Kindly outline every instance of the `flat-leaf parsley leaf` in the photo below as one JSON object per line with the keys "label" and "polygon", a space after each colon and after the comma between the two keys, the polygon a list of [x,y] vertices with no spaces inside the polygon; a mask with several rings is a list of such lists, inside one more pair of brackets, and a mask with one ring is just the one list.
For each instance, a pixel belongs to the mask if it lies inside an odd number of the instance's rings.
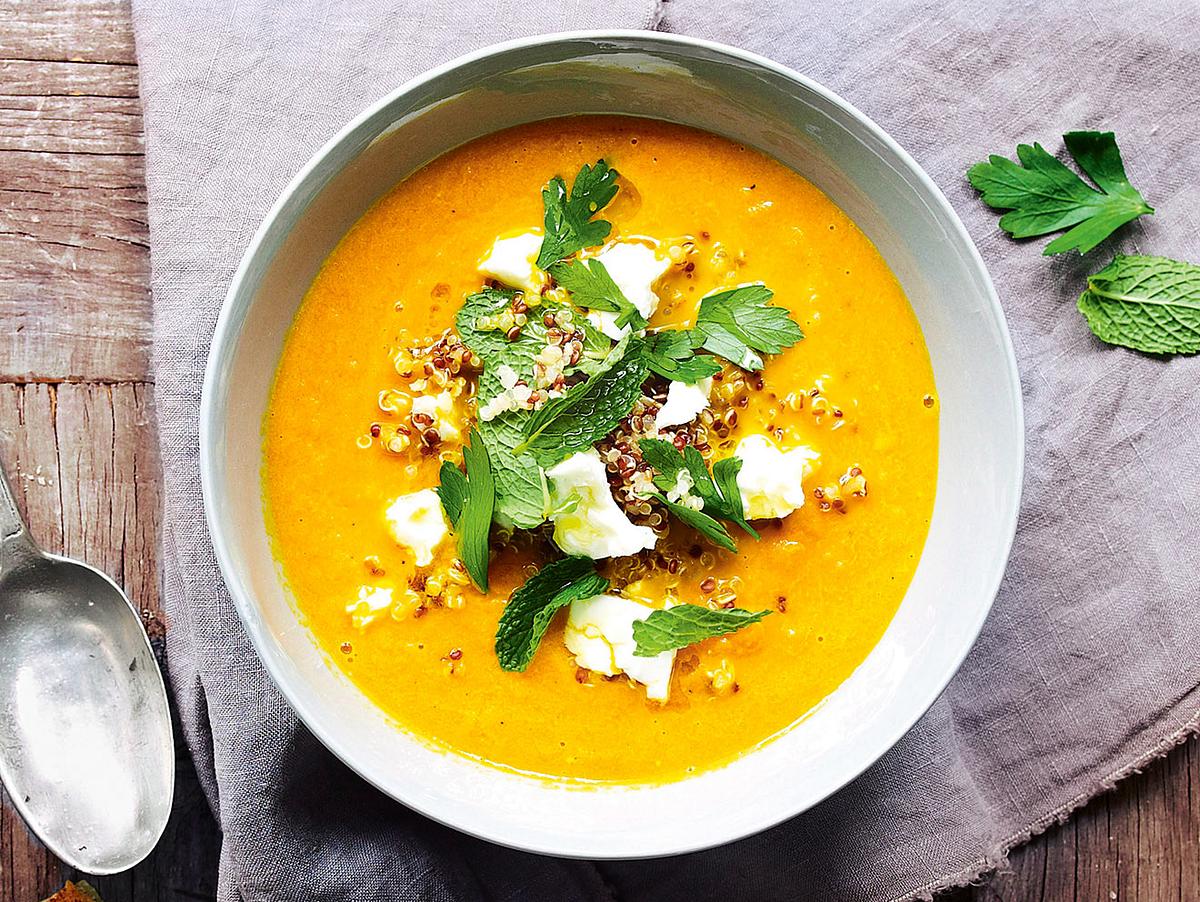
{"label": "flat-leaf parsley leaf", "polygon": [[805,336],[799,325],[791,318],[787,309],[769,304],[774,295],[772,291],[760,282],[710,294],[701,299],[692,343],[728,360],[743,369],[757,371],[763,369],[762,353],[776,354],[802,340]]}
{"label": "flat-leaf parsley leaf", "polygon": [[602,244],[612,229],[611,222],[591,219],[617,194],[619,173],[602,159],[593,166],[584,165],[577,174],[569,194],[562,176],[555,176],[543,191],[544,219],[545,233],[536,263],[543,270],[582,249]]}
{"label": "flat-leaf parsley leaf", "polygon": [[1086,254],[1118,228],[1141,215],[1155,213],[1129,181],[1113,133],[1084,131],[1064,134],[1065,146],[1082,171],[1089,176],[1098,188],[1094,188],[1038,144],[1017,146],[1019,164],[999,155],[990,155],[988,162],[976,164],[967,172],[970,183],[981,193],[983,201],[993,208],[1010,210],[1000,218],[1000,227],[1015,238],[1033,237],[1070,229],[1046,246],[1043,254],[1052,255],[1074,249]]}
{"label": "flat-leaf parsley leaf", "polygon": [[604,264],[598,259],[571,263],[561,261],[550,265],[548,271],[559,285],[571,293],[572,299],[577,306],[591,309],[617,313],[616,326],[621,327],[628,325],[634,330],[645,329],[646,321],[636,306],[628,300],[612,278]]}

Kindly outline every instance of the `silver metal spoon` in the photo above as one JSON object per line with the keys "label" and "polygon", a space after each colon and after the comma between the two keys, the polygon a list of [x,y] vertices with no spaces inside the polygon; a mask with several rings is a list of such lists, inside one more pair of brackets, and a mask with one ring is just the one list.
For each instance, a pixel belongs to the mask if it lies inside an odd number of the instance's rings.
{"label": "silver metal spoon", "polygon": [[174,777],[174,749],[165,685],[138,614],[120,588],[102,572],[82,563],[39,550],[18,513],[9,485],[0,470],[0,779],[29,827],[64,862],[90,874],[116,873],[136,865],[152,850],[164,830],[171,805]]}

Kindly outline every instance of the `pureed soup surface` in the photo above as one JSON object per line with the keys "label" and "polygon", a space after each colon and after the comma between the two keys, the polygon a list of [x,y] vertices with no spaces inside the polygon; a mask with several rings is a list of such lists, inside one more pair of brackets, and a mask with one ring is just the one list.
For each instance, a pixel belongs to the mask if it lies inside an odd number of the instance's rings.
{"label": "pureed soup surface", "polygon": [[[284,348],[265,424],[265,496],[279,559],[302,616],[328,654],[369,697],[410,732],[491,764],[557,777],[628,782],[669,780],[718,765],[787,729],[845,680],[879,640],[907,589],[926,537],[935,492],[938,415],[932,371],[918,323],[890,269],[861,231],[818,189],[771,158],[713,135],[654,121],[595,116],[544,121],[489,136],[446,154],[397,185],[348,232],[312,284]],[[601,214],[614,225],[609,241],[649,235],[672,264],[654,286],[661,302],[649,328],[691,322],[703,294],[761,280],[806,334],[754,374],[726,365],[712,388],[710,409],[686,429],[713,460],[731,454],[743,436],[764,432],[783,449],[806,445],[819,455],[804,483],[805,504],[786,518],[755,520],[761,542],[729,525],[739,551],[726,552],[676,523],[653,552],[596,564],[617,592],[661,608],[665,601],[773,612],[754,625],[677,650],[666,703],[647,699],[646,687],[624,676],[604,676],[579,666],[564,644],[564,611],[556,616],[525,673],[502,670],[492,645],[509,594],[556,552],[541,532],[502,547],[503,537],[493,530],[490,592],[481,594],[454,565],[455,536],[441,541],[431,567],[416,568],[414,552],[395,539],[384,513],[396,497],[438,485],[441,458],[462,461],[462,439],[424,448],[411,416],[411,396],[443,390],[405,349],[427,347],[452,326],[464,298],[485,284],[476,266],[498,238],[543,227],[542,188],[557,174],[567,181],[601,157],[620,173],[620,192]],[[442,420],[466,434],[476,414],[469,379]]]}

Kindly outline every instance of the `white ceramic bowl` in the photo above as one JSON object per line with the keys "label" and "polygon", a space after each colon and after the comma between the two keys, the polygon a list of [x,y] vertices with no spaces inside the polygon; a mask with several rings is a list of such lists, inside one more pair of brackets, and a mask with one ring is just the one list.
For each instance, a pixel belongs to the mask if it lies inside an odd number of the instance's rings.
{"label": "white ceramic bowl", "polygon": [[[1023,438],[1019,383],[1004,319],[982,260],[944,197],[910,157],[859,111],[820,86],[775,63],[728,47],[651,32],[555,34],[480,50],[411,82],[363,112],[317,153],[284,191],[252,241],[230,288],[213,341],[202,402],[201,443],[205,506],[218,560],[247,632],[271,676],[311,731],[352,768],[387,794],[441,822],[495,842],[551,854],[596,858],[661,856],[704,848],[746,836],[802,812],[859,775],[907,731],[942,691],[975,640],[997,590],[1015,530],[1022,471]],[[262,419],[284,335],[313,276],[336,242],[380,195],[422,164],[465,141],[521,122],[574,113],[620,113],[668,120],[709,130],[770,153],[824,190],[871,238],[903,285],[925,332],[941,402],[940,468],[932,526],[916,575],[893,622],[869,657],[837,691],[782,736],[720,769],[662,786],[575,789],[495,769],[432,748],[393,724],[326,659],[299,621],[267,542],[260,480]]]}

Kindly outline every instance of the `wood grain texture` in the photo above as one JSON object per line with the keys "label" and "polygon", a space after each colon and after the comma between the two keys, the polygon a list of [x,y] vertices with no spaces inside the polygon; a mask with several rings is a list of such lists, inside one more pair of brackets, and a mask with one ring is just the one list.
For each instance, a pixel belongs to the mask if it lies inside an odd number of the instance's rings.
{"label": "wood grain texture", "polygon": [[[134,50],[128,10],[122,0],[0,0],[0,453],[35,534],[47,547],[83,557],[119,579],[144,610],[152,636],[161,635],[157,574],[159,482],[152,424],[152,389],[146,382],[149,335],[147,230]],[[1200,813],[1191,787],[1200,788],[1200,754],[1193,740],[1013,854],[1009,868],[980,886],[945,894],[947,902],[1183,902],[1200,899]],[[181,753],[175,810],[163,841],[148,862],[125,874],[94,881],[107,902],[213,899],[215,892],[217,833],[180,742]],[[38,902],[73,876],[32,838],[6,801],[0,812],[0,902]]]}

